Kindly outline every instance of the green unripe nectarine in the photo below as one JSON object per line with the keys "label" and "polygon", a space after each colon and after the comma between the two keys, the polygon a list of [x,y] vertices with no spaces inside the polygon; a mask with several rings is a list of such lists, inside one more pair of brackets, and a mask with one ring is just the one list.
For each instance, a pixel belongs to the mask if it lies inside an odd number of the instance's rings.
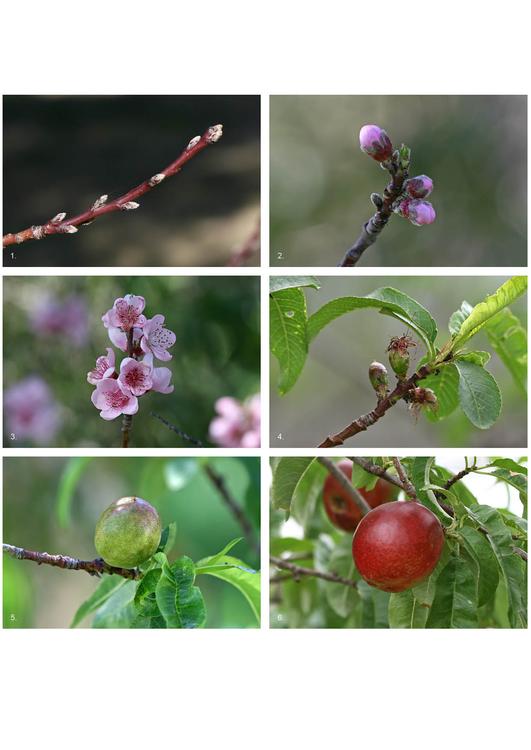
{"label": "green unripe nectarine", "polygon": [[98,554],[109,565],[114,567],[133,568],[145,561],[155,553],[159,545],[161,536],[161,525],[160,518],[155,508],[146,501],[137,497],[124,497],[113,502],[101,515],[96,526],[94,542]]}

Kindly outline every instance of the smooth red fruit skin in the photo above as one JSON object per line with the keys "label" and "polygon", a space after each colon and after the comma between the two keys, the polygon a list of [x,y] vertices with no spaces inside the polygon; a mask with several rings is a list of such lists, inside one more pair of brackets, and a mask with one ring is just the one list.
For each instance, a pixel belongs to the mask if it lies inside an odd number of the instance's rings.
{"label": "smooth red fruit skin", "polygon": [[[362,517],[362,511],[333,476],[328,475],[325,481],[323,489],[323,500],[326,513],[332,524],[345,531],[351,532],[355,530]],[[373,490],[358,489],[360,493],[372,508],[395,499],[397,494],[389,483],[383,480],[379,479]],[[348,460],[337,462],[337,466],[350,481],[352,476],[352,462]]]}
{"label": "smooth red fruit skin", "polygon": [[413,501],[402,501],[383,505],[369,512],[359,524],[353,538],[352,549],[353,558],[358,572],[369,584],[384,591],[396,593],[410,588],[418,584],[432,572],[440,558],[444,543],[444,534],[441,524],[433,513],[421,504]]}

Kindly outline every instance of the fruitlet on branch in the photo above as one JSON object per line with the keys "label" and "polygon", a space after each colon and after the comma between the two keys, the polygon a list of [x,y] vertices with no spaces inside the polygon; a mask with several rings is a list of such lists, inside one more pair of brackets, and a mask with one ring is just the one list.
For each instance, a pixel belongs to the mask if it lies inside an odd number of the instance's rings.
{"label": "fruitlet on branch", "polygon": [[134,568],[151,557],[156,551],[159,545],[161,536],[161,521],[156,509],[146,501],[138,497],[130,496],[115,500],[101,515],[96,526],[94,542],[97,552],[106,563],[115,567]]}

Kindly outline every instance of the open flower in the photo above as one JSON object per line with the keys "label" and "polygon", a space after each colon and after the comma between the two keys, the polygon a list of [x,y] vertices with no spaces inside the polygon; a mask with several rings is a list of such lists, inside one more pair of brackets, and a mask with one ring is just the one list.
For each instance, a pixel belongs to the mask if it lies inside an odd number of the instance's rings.
{"label": "open flower", "polygon": [[142,350],[147,354],[151,353],[158,359],[162,361],[169,361],[173,356],[166,350],[175,344],[176,338],[175,334],[170,330],[163,327],[165,319],[163,315],[158,314],[146,322],[142,329],[143,336],[140,343]]}
{"label": "open flower", "polygon": [[129,391],[135,396],[140,396],[152,388],[152,367],[145,362],[141,362],[129,357],[127,357],[122,360],[120,367],[120,373],[118,378],[118,382],[123,389]]}
{"label": "open flower", "polygon": [[138,398],[122,387],[117,380],[109,377],[98,382],[94,391],[91,397],[92,403],[100,410],[100,416],[106,420],[111,420],[123,414],[134,415],[138,410]]}
{"label": "open flower", "polygon": [[157,368],[153,367],[153,354],[146,354],[143,361],[150,369],[152,383],[151,390],[166,394],[172,393],[174,390],[174,386],[170,384],[172,373],[170,369],[166,367]]}
{"label": "open flower", "polygon": [[260,398],[258,394],[242,403],[231,397],[222,397],[216,401],[215,408],[219,416],[215,417],[210,424],[209,433],[212,442],[223,447],[241,447],[254,448],[260,446]]}
{"label": "open flower", "polygon": [[121,328],[125,333],[135,327],[142,328],[146,322],[146,318],[142,313],[145,306],[145,299],[141,296],[127,294],[125,297],[116,299],[113,306],[102,318],[102,320],[106,328]]}
{"label": "open flower", "polygon": [[107,355],[100,356],[96,361],[96,367],[87,373],[87,380],[90,384],[95,385],[101,380],[112,376],[115,371],[115,355],[113,350],[109,347],[106,349]]}
{"label": "open flower", "polygon": [[4,395],[4,406],[7,430],[14,435],[17,441],[28,439],[40,444],[50,444],[61,424],[61,411],[59,406],[45,381],[40,376],[34,375],[24,379],[7,389]]}

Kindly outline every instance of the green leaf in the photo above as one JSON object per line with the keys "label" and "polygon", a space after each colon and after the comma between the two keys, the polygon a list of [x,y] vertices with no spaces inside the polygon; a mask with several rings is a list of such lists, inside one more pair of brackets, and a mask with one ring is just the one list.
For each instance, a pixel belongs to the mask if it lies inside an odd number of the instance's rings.
{"label": "green leaf", "polygon": [[305,287],[311,287],[317,290],[320,288],[320,284],[317,278],[313,276],[272,276],[270,279],[270,294],[287,289]]}
{"label": "green leaf", "polygon": [[502,481],[518,490],[522,502],[525,508],[526,507],[528,498],[527,477],[519,473],[513,473],[513,472],[503,468],[498,468],[492,472],[492,475],[496,477],[500,481]]}
{"label": "green leaf", "polygon": [[308,560],[313,556],[314,546],[314,540],[310,539],[300,539],[292,537],[276,537],[270,539],[270,553],[274,556],[281,556],[284,552],[299,553],[308,553]]}
{"label": "green leaf", "polygon": [[111,595],[96,612],[92,625],[93,628],[104,628],[108,629],[123,628],[129,628],[136,617],[136,609],[134,605],[134,601],[137,585],[137,581],[121,579],[122,585],[116,586]]}
{"label": "green leaf", "polygon": [[385,314],[390,315],[414,330],[424,342],[430,354],[434,353],[433,343],[437,334],[437,329],[433,319],[426,309],[414,300],[396,289],[390,288],[381,288],[364,297],[342,297],[331,301],[323,306],[308,319],[308,341],[312,341],[324,327],[340,316],[358,309],[374,308]]}
{"label": "green leaf", "polygon": [[162,568],[153,568],[146,573],[139,583],[135,594],[134,601],[139,617],[156,617],[160,616],[158,605],[156,599],[156,588],[162,572]]}
{"label": "green leaf", "polygon": [[522,474],[526,476],[528,475],[528,471],[527,467],[510,458],[497,458],[491,461],[491,465],[494,466],[505,469],[510,472]]}
{"label": "green leaf", "polygon": [[419,386],[425,388],[429,388],[433,390],[438,400],[438,406],[437,410],[423,409],[424,414],[429,421],[436,422],[445,418],[455,411],[459,403],[458,391],[459,385],[459,376],[456,367],[453,364],[442,367],[438,374],[433,374],[419,382]]}
{"label": "green leaf", "polygon": [[221,560],[227,555],[230,550],[236,546],[239,542],[243,540],[243,536],[232,540],[218,553],[214,555],[204,558],[196,563],[196,575],[202,572],[199,568],[206,567],[210,567],[217,564]]}
{"label": "green leaf", "polygon": [[[315,560],[315,568],[321,572],[333,573],[353,581],[359,580],[360,576],[355,567],[352,556],[352,545],[350,534],[332,546],[325,544],[324,540],[319,544]],[[348,617],[360,601],[359,593],[355,587],[350,587],[341,583],[336,583],[319,579],[318,584],[324,595],[328,604],[335,613],[343,618]]]}
{"label": "green leaf", "polygon": [[437,580],[434,600],[426,624],[426,628],[478,628],[477,611],[477,588],[475,574],[471,562],[460,556],[453,555],[441,572]]}
{"label": "green leaf", "polygon": [[451,315],[448,326],[450,334],[454,335],[458,333],[464,321],[470,314],[473,308],[467,301],[463,301],[461,307]]}
{"label": "green leaf", "polygon": [[527,390],[527,332],[518,319],[509,309],[505,308],[487,322],[485,326],[485,330],[490,344],[509,371],[521,392],[525,394]]}
{"label": "green leaf", "polygon": [[272,354],[277,358],[280,368],[280,377],[278,385],[279,394],[284,395],[293,387],[301,373],[305,363],[308,349],[307,328],[307,314],[305,297],[301,289],[296,288],[280,291],[270,295],[270,342]]}
{"label": "green leaf", "polygon": [[110,597],[116,589],[125,585],[126,579],[120,577],[115,575],[104,575],[96,589],[88,599],[80,605],[74,616],[69,628],[74,628],[89,614],[95,611],[103,605]]}
{"label": "green leaf", "polygon": [[203,597],[199,588],[193,585],[195,578],[195,567],[193,562],[190,558],[183,556],[170,566],[163,565],[161,575],[155,590],[156,600],[161,613],[168,628],[195,628],[202,627],[206,620],[206,612]]}
{"label": "green leaf", "polygon": [[249,604],[257,620],[260,625],[260,573],[256,571],[252,571],[239,559],[228,556],[225,556],[217,560],[218,568],[197,569],[197,574],[206,574],[224,581],[239,590]]}
{"label": "green leaf", "polygon": [[68,459],[61,474],[57,493],[56,512],[59,525],[63,528],[69,527],[70,519],[70,513],[73,496],[80,479],[85,469],[92,460],[92,457],[77,457]]}
{"label": "green leaf", "polygon": [[499,580],[498,564],[490,545],[485,536],[476,529],[470,526],[462,526],[459,532],[460,537],[465,548],[476,563],[478,569],[477,582],[478,606],[482,606],[494,598]]}
{"label": "green leaf", "polygon": [[527,615],[525,603],[526,584],[525,563],[513,551],[513,542],[510,531],[505,524],[501,515],[496,509],[485,505],[475,505],[467,509],[468,516],[487,531],[487,538],[497,559],[506,586],[508,599],[508,614],[511,627],[527,627]]}
{"label": "green leaf", "polygon": [[501,412],[501,395],[497,384],[493,376],[481,367],[471,362],[456,361],[455,365],[459,374],[459,398],[461,407],[467,417],[473,425],[480,429],[488,429],[494,424]]}
{"label": "green leaf", "polygon": [[290,511],[293,492],[301,477],[315,458],[309,457],[301,457],[295,458],[287,457],[279,459],[274,471],[272,489],[272,498],[273,508]]}
{"label": "green leaf", "polygon": [[481,302],[474,307],[461,325],[451,343],[451,351],[456,351],[463,346],[464,343],[480,331],[487,322],[524,293],[527,288],[527,276],[515,276],[507,281],[499,287],[494,294],[488,296]]}
{"label": "green leaf", "polygon": [[325,480],[327,476],[327,471],[319,462],[313,461],[302,475],[293,492],[291,504],[291,513],[304,529],[306,536],[310,527],[314,520],[316,508],[321,496]]}
{"label": "green leaf", "polygon": [[389,627],[394,628],[401,628],[416,629],[425,628],[436,590],[436,583],[441,571],[445,567],[442,559],[427,579],[413,588],[390,596],[388,611]]}
{"label": "green leaf", "polygon": [[455,359],[461,361],[466,361],[471,362],[479,366],[484,367],[490,360],[491,356],[489,352],[474,350],[476,351],[465,352],[455,357]]}

